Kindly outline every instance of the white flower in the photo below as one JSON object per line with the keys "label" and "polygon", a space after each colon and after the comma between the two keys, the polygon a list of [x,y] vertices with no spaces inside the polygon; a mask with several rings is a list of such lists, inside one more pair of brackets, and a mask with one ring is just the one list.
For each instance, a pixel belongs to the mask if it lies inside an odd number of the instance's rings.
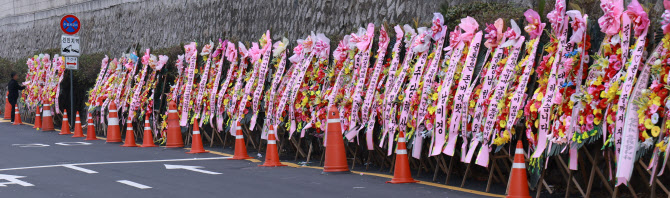
{"label": "white flower", "polygon": [[656,59],[653,64],[656,65],[660,65],[661,64],[661,60],[660,59]]}
{"label": "white flower", "polygon": [[666,105],[665,103],[666,108],[670,108],[670,100],[666,100]]}
{"label": "white flower", "polygon": [[653,124],[657,124],[659,118],[659,114],[658,113],[654,113],[651,117],[651,121]]}

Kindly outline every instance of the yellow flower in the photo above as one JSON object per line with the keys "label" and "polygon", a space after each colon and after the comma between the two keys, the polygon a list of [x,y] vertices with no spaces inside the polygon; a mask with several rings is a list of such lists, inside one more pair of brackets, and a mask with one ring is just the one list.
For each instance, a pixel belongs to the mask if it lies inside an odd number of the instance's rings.
{"label": "yellow flower", "polygon": [[542,94],[544,93],[538,93],[537,97],[537,101],[542,101],[544,95]]}
{"label": "yellow flower", "polygon": [[593,121],[595,125],[599,125],[601,121],[601,119],[597,117],[596,116],[593,120]]}
{"label": "yellow flower", "polygon": [[609,124],[613,124],[614,122],[612,119],[612,118],[609,114],[606,119],[607,119],[607,123]]}
{"label": "yellow flower", "polygon": [[500,120],[500,124],[499,122],[500,126],[500,128],[505,128],[506,124],[506,121],[504,120]]}
{"label": "yellow flower", "polygon": [[650,129],[654,126],[651,121],[651,119],[645,119],[644,124],[645,128]]}
{"label": "yellow flower", "polygon": [[436,108],[435,106],[430,106],[432,107],[428,107],[427,109],[429,113],[429,114],[433,114],[435,112]]}
{"label": "yellow flower", "polygon": [[655,145],[657,146],[655,147],[660,148],[658,149],[662,152],[665,152],[666,146],[664,144],[666,143],[663,141],[661,141]]}
{"label": "yellow flower", "polygon": [[660,127],[658,126],[654,126],[651,131],[653,137],[658,137],[658,136],[660,133]]}
{"label": "yellow flower", "polygon": [[538,109],[535,107],[535,103],[531,104],[530,108],[531,112],[537,112]]}
{"label": "yellow flower", "polygon": [[320,128],[321,126],[321,122],[319,121],[318,120],[315,124],[317,128]]}
{"label": "yellow flower", "polygon": [[596,82],[592,82],[594,83],[592,84],[598,86],[602,84],[602,80],[603,80],[602,76],[600,76],[594,81]]}
{"label": "yellow flower", "polygon": [[[437,93],[433,93],[431,97],[431,99],[435,101],[436,100],[438,99],[438,94]],[[471,102],[474,101],[473,99]]]}

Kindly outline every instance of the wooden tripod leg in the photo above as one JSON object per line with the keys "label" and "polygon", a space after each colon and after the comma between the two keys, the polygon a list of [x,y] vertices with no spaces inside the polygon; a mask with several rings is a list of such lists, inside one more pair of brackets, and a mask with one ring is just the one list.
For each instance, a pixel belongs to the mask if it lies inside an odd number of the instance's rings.
{"label": "wooden tripod leg", "polygon": [[368,158],[366,164],[366,169],[364,170],[368,171],[369,167],[370,163],[371,165],[371,161],[373,153],[373,151],[372,150],[368,150]]}
{"label": "wooden tripod leg", "polygon": [[435,182],[440,168],[442,167],[440,162],[439,159],[439,155],[438,157],[434,157],[435,161],[436,159],[437,166],[435,167],[433,179],[432,181]]}
{"label": "wooden tripod leg", "polygon": [[[569,177],[567,178],[569,178],[567,182],[566,193],[565,197],[567,198],[570,197],[570,190],[571,184],[570,179],[571,181],[574,177],[573,176],[573,171],[568,169]],[[561,157],[559,156],[558,156],[559,158]]]}
{"label": "wooden tripod leg", "polygon": [[422,169],[426,171],[424,172],[428,172],[429,171],[428,166],[429,165],[431,165],[432,168],[432,164],[433,163],[429,164],[425,162],[425,158],[421,158],[421,154],[418,160],[419,161],[419,165],[418,170],[416,177],[418,178],[420,174]]}
{"label": "wooden tripod leg", "polygon": [[[355,167],[357,156],[358,151],[359,147],[360,146],[356,146],[356,148],[354,152],[353,153],[353,158],[351,168],[352,171]],[[349,150],[351,150],[350,148]]]}
{"label": "wooden tripod leg", "polygon": [[472,163],[468,163],[468,165],[465,172],[462,182],[460,186],[462,188],[464,185],[468,177],[469,172],[470,174],[470,168],[471,170]]}
{"label": "wooden tripod leg", "polygon": [[390,167],[389,175],[390,174],[392,174],[394,170],[396,158],[398,156],[394,155],[392,163]]}
{"label": "wooden tripod leg", "polygon": [[[661,181],[656,178],[656,173],[652,173],[652,172],[648,170],[648,166],[642,162],[640,159],[639,161],[638,161],[640,165],[641,165],[643,169],[647,170],[647,173],[652,175],[652,179],[656,182],[653,182],[652,188],[654,191],[653,187],[657,185],[669,196],[670,196],[670,192],[668,190]],[[653,190],[652,193],[654,193]],[[650,196],[653,197],[655,196]]]}
{"label": "wooden tripod leg", "polygon": [[488,158],[492,159],[491,164],[491,168],[489,170],[489,174],[487,183],[486,190],[485,192],[489,192],[495,170],[496,166],[497,166],[496,159],[495,160],[491,154],[490,153],[490,157]]}
{"label": "wooden tripod leg", "polygon": [[454,159],[453,155],[450,159],[449,165],[447,171],[447,176],[445,182],[445,184],[448,184],[452,171],[453,173],[453,169],[454,163],[453,165]]}
{"label": "wooden tripod leg", "polygon": [[[540,198],[540,194],[541,194],[544,183],[543,182],[539,182],[537,187],[536,198]],[[543,169],[541,175],[539,179],[540,181],[544,181],[544,177],[546,173],[546,169],[547,168]],[[547,188],[548,189],[549,189],[548,185]]]}
{"label": "wooden tripod leg", "polygon": [[215,128],[212,133],[211,139],[209,140],[210,144],[210,147],[212,147],[214,143],[214,137],[217,136],[218,136],[218,132]]}
{"label": "wooden tripod leg", "polygon": [[629,190],[630,191],[632,196],[634,197],[632,198],[638,198],[638,196],[637,196],[635,191],[632,187],[632,185],[626,185],[626,186]]}
{"label": "wooden tripod leg", "polygon": [[[605,187],[611,195],[615,196],[616,193],[615,192],[610,185],[610,184],[602,172],[599,168],[594,168],[595,172],[603,183]],[[583,152],[586,154],[587,158],[594,166],[598,164],[596,160],[594,160],[594,159],[588,151]],[[598,155],[596,152],[596,158]],[[597,152],[599,151],[595,151]]]}
{"label": "wooden tripod leg", "polygon": [[309,164],[310,158],[312,153],[313,147],[312,143],[314,142],[310,141],[308,153],[306,161],[307,164]]}
{"label": "wooden tripod leg", "polygon": [[[573,182],[575,186],[581,194],[583,196],[585,196],[585,194],[583,190],[576,179],[574,177],[570,177],[566,180],[569,182]],[[564,171],[567,171],[568,173],[572,172],[570,170],[564,161],[560,156],[557,156],[559,162]]]}
{"label": "wooden tripod leg", "polygon": [[[589,198],[590,197],[593,185],[593,182],[595,178],[595,171],[598,167],[597,168],[597,163],[592,162],[592,167],[588,181],[586,194],[585,197],[585,198]],[[596,151],[595,161],[599,160],[598,159],[598,155]],[[584,152],[588,153],[588,151],[586,149]]]}

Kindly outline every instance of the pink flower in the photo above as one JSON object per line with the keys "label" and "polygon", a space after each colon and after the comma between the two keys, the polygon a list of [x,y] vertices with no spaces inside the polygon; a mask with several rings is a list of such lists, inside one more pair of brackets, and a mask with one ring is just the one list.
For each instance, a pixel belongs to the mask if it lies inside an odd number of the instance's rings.
{"label": "pink flower", "polygon": [[249,56],[249,52],[248,51],[244,44],[243,44],[240,42],[238,42],[238,46],[239,52],[240,55],[242,60],[243,60]]}
{"label": "pink flower", "polygon": [[547,17],[551,25],[552,29],[554,33],[558,33],[560,27],[563,22],[564,18],[564,11],[565,1],[563,0],[557,0],[555,4],[555,9],[551,11],[551,12],[547,14]]}
{"label": "pink flower", "polygon": [[628,6],[628,10],[625,13],[629,15],[635,24],[635,36],[639,36],[642,32],[648,28],[650,22],[647,14],[637,0],[633,0]]}
{"label": "pink flower", "polygon": [[347,51],[350,50],[349,47],[348,43],[349,39],[349,34],[342,39],[333,53],[334,59],[338,62],[342,62],[346,60],[347,56],[348,56]]}
{"label": "pink flower", "polygon": [[592,114],[590,114],[586,116],[586,123],[593,123],[594,117],[594,115]]}
{"label": "pink flower", "polygon": [[562,102],[563,96],[562,98],[562,93],[558,92],[553,96],[552,100],[553,104],[561,104]]}
{"label": "pink flower", "polygon": [[651,113],[654,113],[658,111],[659,107],[659,106],[653,104],[651,105],[650,105],[649,109]]}
{"label": "pink flower", "polygon": [[146,49],[145,54],[142,58],[142,64],[145,65],[149,64],[150,58],[150,49]]}
{"label": "pink flower", "polygon": [[228,61],[232,63],[233,62],[237,60],[237,51],[235,47],[235,44],[229,41],[228,41],[225,53],[225,55]]}
{"label": "pink flower", "polygon": [[468,16],[468,17],[461,19],[461,23],[459,25],[460,28],[464,30],[464,33],[460,35],[460,40],[466,42],[470,42],[472,39],[479,26],[477,22],[474,18]]}
{"label": "pink flower", "polygon": [[[595,125],[591,122],[590,122],[585,125],[586,131],[590,131],[593,130],[594,126]],[[612,126],[614,125],[609,125]]]}
{"label": "pink flower", "polygon": [[661,22],[664,35],[670,33],[670,25],[667,24],[670,24],[670,0],[664,0],[664,6],[665,10],[661,17]]}
{"label": "pink flower", "polygon": [[611,55],[609,59],[609,64],[610,62],[609,66],[613,68],[613,69],[617,71],[621,69],[621,65],[622,66],[620,61],[619,61],[615,55]]}
{"label": "pink flower", "polygon": [[389,37],[385,29],[384,25],[382,25],[380,29],[379,42],[378,52],[382,50],[387,48],[389,43]]}
{"label": "pink flower", "polygon": [[176,62],[175,63],[175,67],[177,68],[178,74],[180,74],[181,75],[183,71],[183,63],[184,55],[178,55],[178,58]]}
{"label": "pink flower", "polygon": [[659,83],[659,80],[653,80],[652,82],[652,86],[651,84],[650,89],[655,90],[658,88],[662,88],[663,85]]}
{"label": "pink flower", "polygon": [[219,57],[217,56],[221,55],[222,52],[225,48],[225,46],[227,42],[226,40],[225,42],[220,39],[219,40],[219,48],[217,48],[214,52],[213,54],[212,52],[212,57]]}
{"label": "pink flower", "polygon": [[253,42],[251,47],[248,52],[249,52],[249,56],[251,57],[252,61],[252,62],[256,62],[261,58],[262,54],[258,44],[259,43]]}
{"label": "pink flower", "polygon": [[303,48],[302,44],[298,44],[293,50],[293,54],[289,59],[290,62],[294,64],[298,64],[302,59],[303,57],[301,51],[302,53]]}
{"label": "pink flower", "polygon": [[451,46],[455,46],[460,40],[459,37],[460,39],[461,32],[461,28],[457,26],[454,31],[451,32],[449,37],[450,43]]}
{"label": "pink flower", "polygon": [[494,48],[498,46],[503,38],[503,32],[504,24],[503,20],[499,18],[493,23],[495,24],[487,24],[487,28],[485,30],[486,33],[485,38],[488,40],[484,43],[487,48]]}
{"label": "pink flower", "polygon": [[579,43],[583,39],[585,31],[586,31],[585,20],[580,11],[576,10],[571,10],[566,12],[566,13],[572,20],[571,24],[573,31],[573,33],[570,39],[570,41],[574,42],[575,43]]}
{"label": "pink flower", "polygon": [[[316,40],[313,49],[316,56],[323,60],[329,58],[330,48],[330,41],[324,34],[320,33],[318,33],[316,37]],[[372,27],[372,31],[374,31],[374,24]],[[370,29],[367,30],[370,31]]]}
{"label": "pink flower", "polygon": [[[664,35],[670,33],[670,10],[666,9],[662,15],[661,18],[661,23]],[[665,1],[668,2],[670,1]]]}
{"label": "pink flower", "polygon": [[431,37],[436,40],[438,40],[442,38],[445,34],[446,32],[446,28],[443,27],[443,25],[444,19],[442,14],[440,13],[434,13],[434,16],[432,20],[432,24],[433,24],[431,28],[432,33]]}
{"label": "pink flower", "polygon": [[168,56],[164,55],[159,55],[158,60],[157,66],[155,66],[157,67],[154,69],[158,71],[162,69],[165,64],[166,64],[168,60]]}
{"label": "pink flower", "polygon": [[184,46],[185,50],[185,57],[188,59],[193,56],[196,52],[197,51],[196,47],[196,43],[195,42],[191,42],[190,44]]}
{"label": "pink flower", "polygon": [[609,35],[613,35],[617,34],[620,28],[621,24],[620,17],[622,13],[622,9],[619,3],[614,4],[613,0],[603,0],[600,5],[604,13],[604,15],[597,20],[601,28],[601,31]]}
{"label": "pink flower", "polygon": [[369,47],[372,39],[371,39],[374,34],[374,24],[370,23],[369,23],[366,31],[360,33],[364,33],[362,35],[358,35],[354,33],[351,34],[351,41],[355,43],[357,48],[362,51],[366,51]]}
{"label": "pink flower", "polygon": [[[528,23],[528,25],[523,29],[530,35],[530,39],[532,39],[536,38],[541,35],[544,27],[544,23],[541,23],[539,14],[535,11],[531,9],[530,9],[523,13]],[[552,25],[553,27],[553,22]]]}
{"label": "pink flower", "polygon": [[426,34],[425,27],[422,27],[418,29],[419,31],[419,35],[415,38],[413,43],[412,46],[413,52],[423,52],[429,49],[430,47],[430,36]]}

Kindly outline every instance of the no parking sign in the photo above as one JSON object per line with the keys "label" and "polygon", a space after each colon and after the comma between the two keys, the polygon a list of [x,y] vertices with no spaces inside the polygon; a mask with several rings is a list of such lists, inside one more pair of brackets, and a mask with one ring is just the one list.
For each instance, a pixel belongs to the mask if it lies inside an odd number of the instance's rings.
{"label": "no parking sign", "polygon": [[65,34],[72,35],[76,34],[80,29],[81,25],[79,20],[76,16],[72,15],[66,15],[61,19],[60,26],[62,30]]}

